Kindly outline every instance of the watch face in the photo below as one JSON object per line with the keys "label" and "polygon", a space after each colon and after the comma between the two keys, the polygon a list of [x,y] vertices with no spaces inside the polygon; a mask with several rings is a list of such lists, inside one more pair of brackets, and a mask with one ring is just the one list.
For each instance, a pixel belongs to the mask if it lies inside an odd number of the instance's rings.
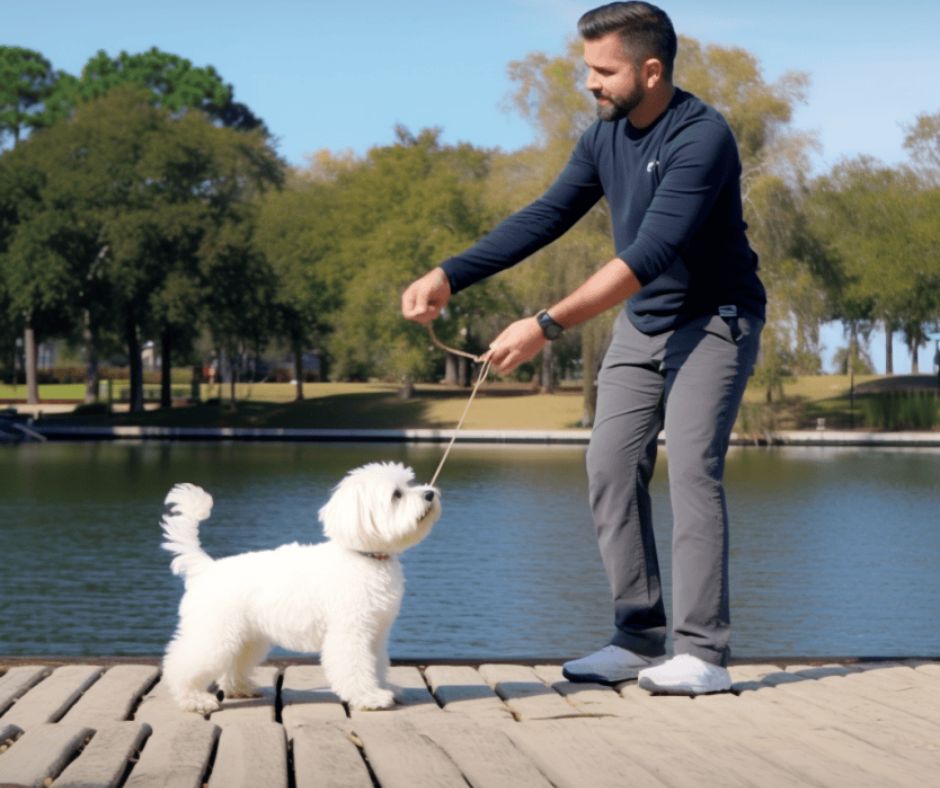
{"label": "watch face", "polygon": [[563,331],[563,327],[551,318],[547,311],[541,311],[537,317],[538,322],[542,330],[545,337],[550,340],[557,339]]}

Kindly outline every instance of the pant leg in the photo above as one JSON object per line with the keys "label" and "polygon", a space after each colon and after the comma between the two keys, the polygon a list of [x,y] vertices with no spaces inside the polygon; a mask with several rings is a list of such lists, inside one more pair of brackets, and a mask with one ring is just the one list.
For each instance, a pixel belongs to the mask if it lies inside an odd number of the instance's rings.
{"label": "pant leg", "polygon": [[665,425],[671,503],[674,523],[672,576],[673,584],[673,629],[675,653],[689,653],[714,664],[725,665],[729,654],[730,616],[728,577],[728,517],[723,482],[724,463],[730,435],[747,381],[756,359],[762,321],[745,316],[727,320],[717,316],[696,321],[675,331],[667,342],[664,363],[666,372]]}
{"label": "pant leg", "polygon": [[615,634],[611,642],[640,654],[655,657],[665,652],[666,621],[652,522],[648,487],[655,464],[658,434],[661,428],[664,379],[658,360],[653,360],[653,343],[630,324],[624,313],[615,324],[613,340],[599,375],[595,423],[587,453],[587,466],[590,500],[600,552],[612,593],[615,615]]}

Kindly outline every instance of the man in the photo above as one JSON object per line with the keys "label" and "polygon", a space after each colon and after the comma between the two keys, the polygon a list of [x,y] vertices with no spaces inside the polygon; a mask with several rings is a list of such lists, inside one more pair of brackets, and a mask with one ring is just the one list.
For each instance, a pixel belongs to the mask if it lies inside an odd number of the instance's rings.
{"label": "man", "polygon": [[[497,372],[506,373],[529,360],[560,333],[626,301],[614,325],[612,341],[599,374],[596,417],[587,454],[590,500],[599,546],[614,600],[615,630],[609,646],[563,666],[568,680],[613,683],[635,678],[649,691],[691,695],[729,690],[728,522],[722,480],[728,441],[744,389],[756,357],[766,298],[756,272],[757,260],[746,239],[739,184],[741,166],[732,132],[718,112],[671,84],[677,37],[666,13],[644,2],[617,2],[589,11],[578,21],[588,73],[586,87],[596,98],[598,119],[581,137],[565,170],[542,197],[509,218],[478,243],[411,284],[402,297],[403,316],[424,323],[434,320],[454,292],[516,263],[564,233],[604,195],[609,203],[617,255],[562,301],[505,328],[486,353]],[[661,428],[665,428],[673,520],[673,659],[664,661],[666,624],[648,492]]]}

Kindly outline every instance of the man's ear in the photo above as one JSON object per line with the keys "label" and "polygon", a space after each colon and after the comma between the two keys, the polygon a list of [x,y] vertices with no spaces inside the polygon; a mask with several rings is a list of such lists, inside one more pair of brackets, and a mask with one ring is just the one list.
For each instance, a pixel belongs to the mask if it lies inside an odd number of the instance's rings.
{"label": "man's ear", "polygon": [[664,80],[664,68],[662,62],[656,58],[648,58],[643,64],[641,70],[641,77],[647,89],[651,89]]}

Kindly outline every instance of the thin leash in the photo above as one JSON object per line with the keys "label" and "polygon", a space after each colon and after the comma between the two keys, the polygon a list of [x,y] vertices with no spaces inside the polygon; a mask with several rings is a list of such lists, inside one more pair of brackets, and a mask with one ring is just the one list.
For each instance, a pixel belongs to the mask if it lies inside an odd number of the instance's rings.
{"label": "thin leash", "polygon": [[480,372],[447,447],[430,482],[430,487],[434,485],[456,440],[472,402],[479,388],[486,378],[491,365],[488,360],[484,361],[481,357],[459,350],[450,347],[442,343],[437,337],[431,325],[427,324],[427,328],[433,344],[445,351],[471,360],[476,363],[482,362]]}

